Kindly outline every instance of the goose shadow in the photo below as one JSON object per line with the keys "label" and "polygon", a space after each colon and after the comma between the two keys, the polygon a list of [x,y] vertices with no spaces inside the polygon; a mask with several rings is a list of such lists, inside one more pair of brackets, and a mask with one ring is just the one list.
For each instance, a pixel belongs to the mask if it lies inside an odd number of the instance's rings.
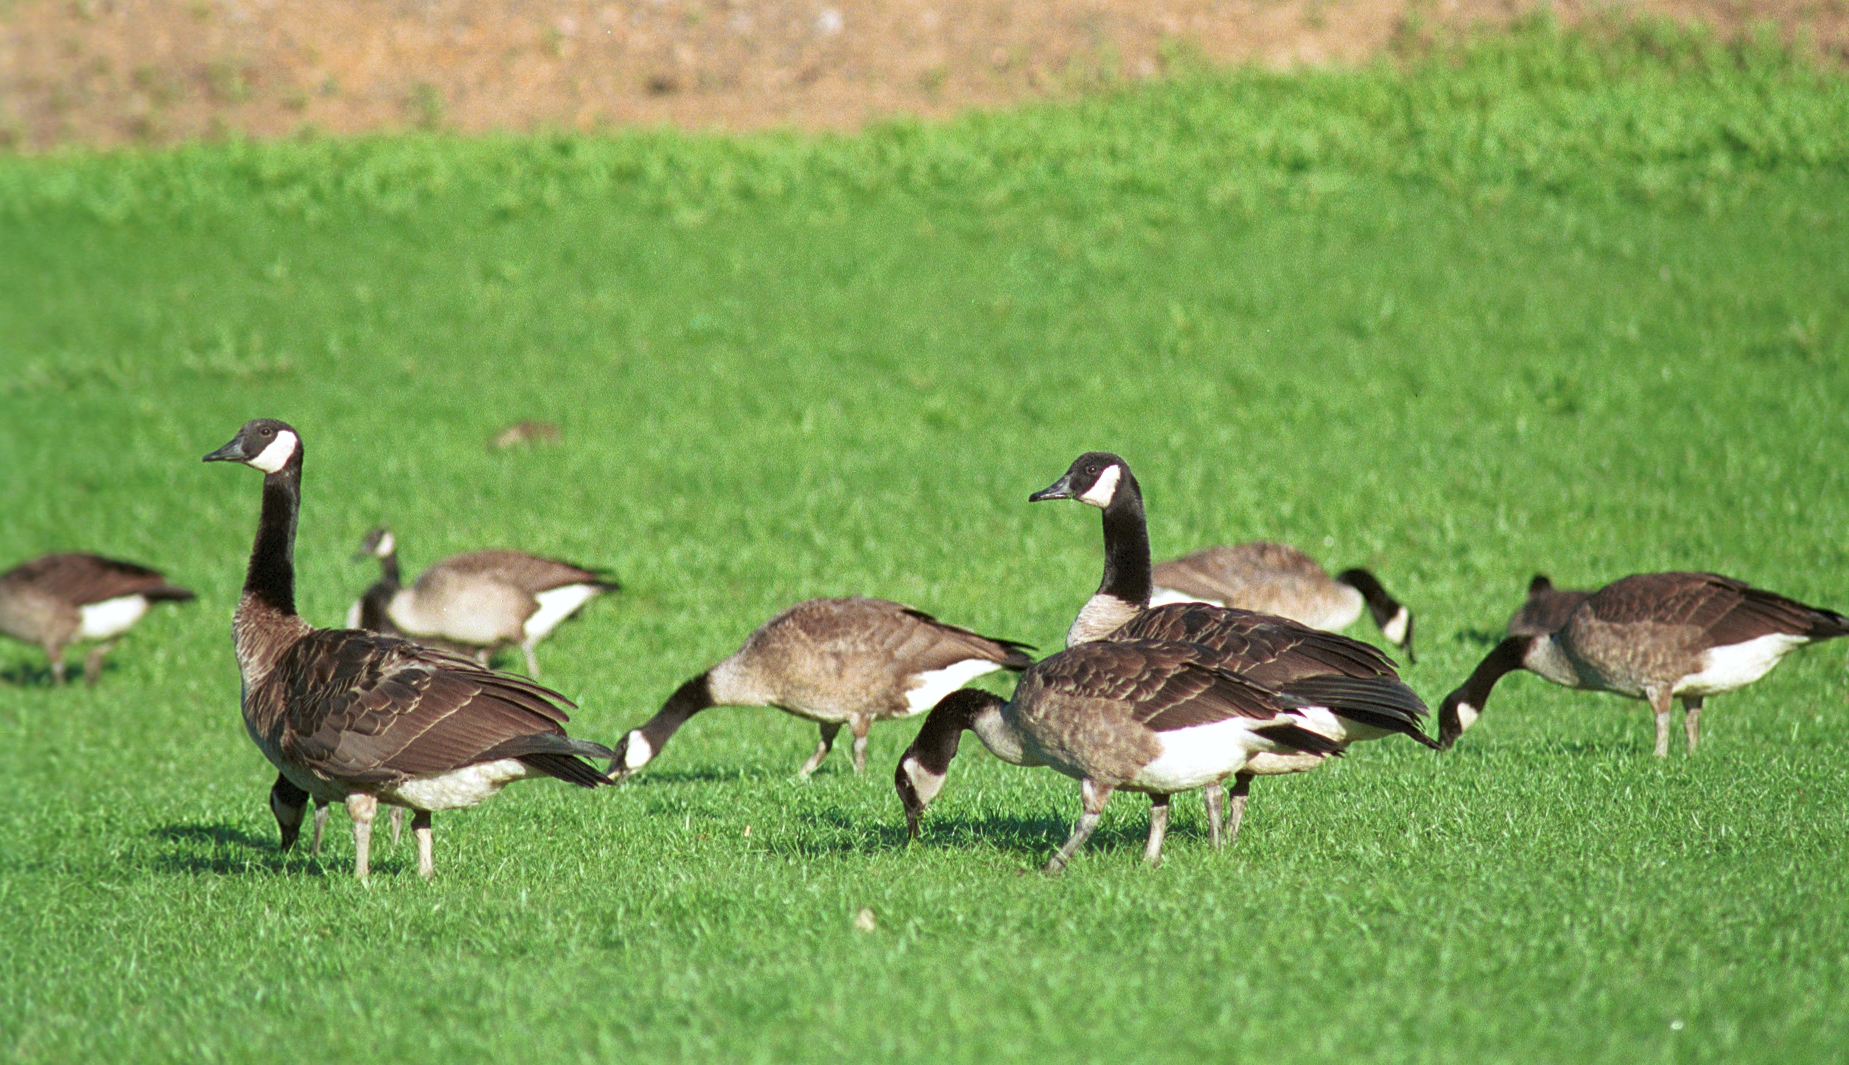
{"label": "goose shadow", "polygon": [[624,781],[620,787],[627,788],[653,783],[661,785],[729,783],[748,781],[761,781],[776,778],[778,774],[767,769],[751,768],[709,769],[674,769],[660,770],[646,769]]}
{"label": "goose shadow", "polygon": [[[258,872],[325,877],[331,873],[326,859],[310,857],[302,851],[281,852],[279,839],[257,835],[221,822],[217,823],[174,823],[148,831],[149,838],[177,846],[144,864],[165,872],[193,875],[232,876]],[[410,868],[405,862],[387,857],[373,861],[374,872],[390,874]],[[213,853],[206,855],[189,852],[201,845],[210,845]]]}
{"label": "goose shadow", "polygon": [[1505,634],[1500,631],[1477,628],[1467,628],[1455,632],[1453,638],[1455,642],[1480,647],[1489,647],[1500,643]]}
{"label": "goose shadow", "polygon": [[[910,846],[944,851],[982,846],[1041,862],[1068,839],[1074,826],[1074,818],[995,815],[973,817],[924,815],[917,842],[909,844],[903,815],[870,825],[835,811],[804,815],[802,820],[824,833],[832,829],[826,838],[806,838],[787,845],[792,852],[809,856],[905,850]],[[1147,843],[1148,821],[1129,816],[1095,830],[1084,850],[1106,852],[1133,849],[1139,854]],[[1209,838],[1204,817],[1171,816],[1168,838]]]}

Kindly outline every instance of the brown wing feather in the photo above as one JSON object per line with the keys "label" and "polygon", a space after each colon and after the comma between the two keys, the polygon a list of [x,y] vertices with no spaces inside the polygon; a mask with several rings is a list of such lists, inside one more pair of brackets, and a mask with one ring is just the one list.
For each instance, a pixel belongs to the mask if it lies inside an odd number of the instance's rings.
{"label": "brown wing feather", "polygon": [[137,564],[87,553],[64,553],[44,556],[24,563],[0,576],[0,584],[26,586],[79,606],[128,595],[140,594],[155,599],[182,601],[193,599],[192,591],[169,583],[159,571]]}
{"label": "brown wing feather", "polygon": [[1233,545],[1222,545],[1206,548],[1183,557],[1158,564],[1151,571],[1154,586],[1174,589],[1189,595],[1229,602],[1240,598],[1255,580],[1271,580],[1282,574],[1308,580],[1329,580],[1327,571],[1310,556],[1289,545],[1263,541],[1254,541]]}
{"label": "brown wing feather", "polygon": [[1272,615],[1199,604],[1175,604],[1149,609],[1112,633],[1111,640],[1148,639],[1190,642],[1219,651],[1226,665],[1259,684],[1274,687],[1305,677],[1329,673],[1353,677],[1398,676],[1392,661],[1372,645]]}
{"label": "brown wing feather", "polygon": [[606,574],[565,561],[506,550],[484,550],[452,556],[433,565],[432,569],[442,568],[453,572],[491,577],[530,592],[538,592],[578,583],[611,584]]}
{"label": "brown wing feather", "polygon": [[1153,731],[1162,732],[1239,717],[1266,720],[1291,710],[1297,703],[1214,663],[1218,656],[1210,649],[1191,644],[1141,640],[1092,642],[1078,645],[1039,662],[1024,675],[1021,685],[1030,698],[1045,695],[1056,698],[1108,700],[1122,704],[1131,718]]}
{"label": "brown wing feather", "polygon": [[355,783],[387,783],[491,760],[521,736],[562,735],[570,700],[525,679],[488,670],[470,659],[399,640],[351,630],[317,630],[291,647],[268,680],[286,707],[285,755],[333,778]]}
{"label": "brown wing feather", "polygon": [[1705,573],[1669,572],[1630,576],[1607,586],[1591,596],[1586,605],[1599,620],[1613,624],[1649,623],[1687,627],[1703,634],[1701,642],[1714,646],[1737,644],[1775,633],[1809,635],[1829,614],[1725,576]]}

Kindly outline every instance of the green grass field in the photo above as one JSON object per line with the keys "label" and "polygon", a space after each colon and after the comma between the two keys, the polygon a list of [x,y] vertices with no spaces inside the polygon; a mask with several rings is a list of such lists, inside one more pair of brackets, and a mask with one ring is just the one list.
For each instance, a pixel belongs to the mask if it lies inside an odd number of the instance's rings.
{"label": "green grass field", "polygon": [[[163,567],[200,601],[154,612],[116,651],[99,687],[52,690],[36,648],[0,647],[0,1052],[17,1061],[1014,1061],[1849,1061],[1849,719],[1843,643],[1803,652],[1753,688],[1711,702],[1701,753],[1656,761],[1643,706],[1514,676],[1452,753],[1382,741],[1314,774],[1261,782],[1235,849],[1208,848],[1196,798],[1181,799],[1163,868],[1139,863],[1147,804],[1126,794],[1063,879],[1034,874],[1078,811],[1073,782],[1000,764],[971,743],[910,849],[890,772],[915,725],[877,726],[864,779],[835,758],[806,785],[792,778],[815,732],[775,710],[715,710],[694,720],[644,775],[597,794],[539,782],[436,821],[438,879],[420,883],[408,840],[358,885],[342,813],[322,863],[280,856],[265,798],[273,773],[243,733],[228,630],[259,503],[257,474],[198,462],[253,415],[292,420],[308,445],[298,599],[310,621],[333,625],[374,573],[346,559],[367,527],[389,520],[410,570],[454,551],[499,544],[612,566],[627,585],[540,646],[543,679],[582,702],[573,732],[609,743],[778,608],[815,594],[880,594],[1051,651],[1099,574],[1096,513],[1024,501],[1089,447],[1127,455],[1145,486],[1157,556],[1257,536],[1299,543],[1333,566],[1369,565],[1419,613],[1423,653],[1406,677],[1434,706],[1486,650],[1537,568],[1576,586],[1661,568],[1711,568],[1823,605],[1849,609],[1849,82],[1776,55],[1649,33],[1598,44],[1542,30],[1400,68],[1304,75],[1206,74],[1080,103],[839,138],[422,139],[192,147],[161,154],[0,159],[0,562],[84,547]],[[484,439],[522,417],[560,424],[560,445],[491,453]]]}

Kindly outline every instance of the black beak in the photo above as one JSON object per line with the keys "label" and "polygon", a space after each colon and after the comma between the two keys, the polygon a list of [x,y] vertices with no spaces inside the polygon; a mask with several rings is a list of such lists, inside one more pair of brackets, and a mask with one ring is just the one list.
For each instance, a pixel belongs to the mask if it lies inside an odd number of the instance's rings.
{"label": "black beak", "polygon": [[907,810],[907,841],[908,845],[916,842],[919,835],[919,817],[917,813]]}
{"label": "black beak", "polygon": [[299,835],[299,826],[282,826],[280,830],[281,834],[280,851],[285,853],[291,850]]}
{"label": "black beak", "polygon": [[208,462],[219,461],[243,461],[248,457],[244,450],[241,437],[232,440],[218,449],[204,456],[202,461]]}
{"label": "black beak", "polygon": [[1030,502],[1073,498],[1074,493],[1071,487],[1071,475],[1070,471],[1052,485],[1028,496]]}

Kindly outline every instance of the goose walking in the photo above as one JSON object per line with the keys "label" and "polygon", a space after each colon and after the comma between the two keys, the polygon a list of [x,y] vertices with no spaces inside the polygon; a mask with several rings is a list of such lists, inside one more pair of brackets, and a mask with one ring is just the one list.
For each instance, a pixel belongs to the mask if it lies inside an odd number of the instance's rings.
{"label": "goose walking", "polygon": [[1339,753],[1341,745],[1317,732],[1305,701],[1266,688],[1218,664],[1217,652],[1191,644],[1159,641],[1100,641],[1080,644],[1040,661],[1024,672],[1011,700],[979,689],[957,690],[938,703],[899,762],[894,782],[906,812],[909,838],[917,838],[919,817],[940,792],[964,730],[973,731],[996,757],[1019,766],[1046,765],[1081,782],[1082,812],[1068,840],[1049,861],[1044,871],[1057,874],[1086,842],[1112,793],[1122,789],[1151,796],[1151,821],[1144,859],[1159,865],[1172,794],[1221,782],[1264,754],[1319,760]]}
{"label": "goose walking", "polygon": [[984,636],[898,603],[873,597],[810,599],[783,610],[752,633],[737,652],[679,686],[654,717],[619,740],[610,773],[615,780],[625,780],[657,757],[673,734],[695,714],[713,706],[773,706],[818,724],[821,741],[798,773],[805,778],[822,764],[844,724],[851,731],[854,772],[864,771],[868,733],[873,721],[910,716],[925,711],[970,679],[1002,668],[1019,672],[1032,663],[1025,644]]}
{"label": "goose walking", "polygon": [[468,658],[363,631],[314,629],[295,610],[293,550],[299,507],[304,448],[299,434],[285,422],[255,418],[205,461],[238,461],[264,473],[261,512],[243,592],[233,620],[234,644],[243,685],[242,712],[248,734],[289,783],[321,803],[343,802],[354,824],[357,876],[368,876],[372,821],[380,803],[412,809],[420,875],[433,876],[432,812],[476,805],[514,780],[547,775],[589,788],[607,781],[581,758],[609,758],[609,748],[566,736],[568,699],[525,678],[492,671]]}
{"label": "goose walking", "polygon": [[97,641],[84,660],[85,684],[94,685],[100,675],[104,658],[119,637],[140,620],[155,602],[185,602],[194,599],[194,592],[168,582],[162,573],[150,568],[89,553],[63,553],[43,556],[21,564],[0,575],[0,633],[43,648],[50,662],[54,683],[62,685],[66,680],[65,647],[75,641]]}
{"label": "goose walking", "polygon": [[[1082,454],[1055,483],[1029,497],[1031,501],[1073,499],[1101,510],[1106,562],[1098,590],[1082,607],[1067,635],[1068,647],[1099,640],[1182,640],[1217,650],[1221,664],[1263,685],[1311,699],[1313,728],[1342,746],[1400,733],[1428,747],[1437,747],[1419,725],[1428,708],[1399,678],[1393,662],[1371,645],[1284,617],[1196,602],[1150,606],[1153,580],[1144,502],[1137,480],[1124,459],[1106,451]],[[1236,838],[1253,776],[1301,772],[1322,764],[1323,758],[1262,754],[1235,776],[1226,837]],[[1211,838],[1218,845],[1224,796],[1216,782],[1205,789]]]}
{"label": "goose walking", "polygon": [[380,560],[381,578],[348,610],[347,627],[400,634],[422,642],[475,652],[483,661],[503,647],[518,645],[524,654],[530,676],[539,676],[533,646],[592,598],[621,586],[600,572],[563,561],[507,550],[484,550],[455,555],[427,567],[409,589],[401,586],[394,534],[382,525],[368,533],[361,545],[359,557],[372,554]]}
{"label": "goose walking", "polygon": [[1806,605],[1730,578],[1707,573],[1667,572],[1629,576],[1593,592],[1554,631],[1509,636],[1486,656],[1462,686],[1446,697],[1439,710],[1440,744],[1447,748],[1478,720],[1496,683],[1509,672],[1525,669],[1563,687],[1610,692],[1649,703],[1656,720],[1655,755],[1667,758],[1673,700],[1684,704],[1687,748],[1693,754],[1699,742],[1699,720],[1705,698],[1742,688],[1767,674],[1785,655],[1807,644],[1849,635],[1849,619],[1833,611]]}

